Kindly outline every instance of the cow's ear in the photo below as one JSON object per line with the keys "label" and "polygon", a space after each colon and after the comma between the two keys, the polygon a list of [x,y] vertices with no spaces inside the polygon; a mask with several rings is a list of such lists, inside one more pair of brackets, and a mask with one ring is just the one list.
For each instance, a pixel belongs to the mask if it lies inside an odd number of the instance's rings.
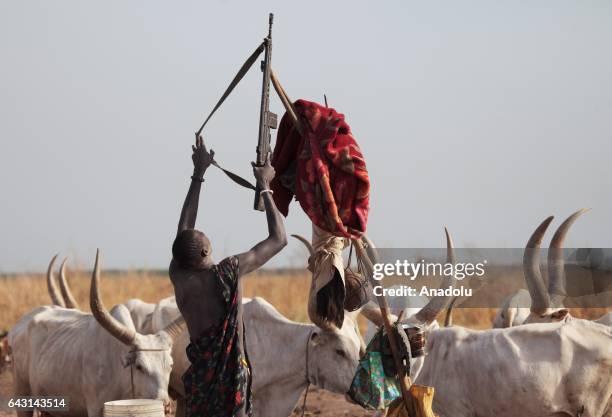
{"label": "cow's ear", "polygon": [[554,312],[551,315],[552,319],[556,321],[560,321],[564,320],[569,313],[569,310],[564,308]]}
{"label": "cow's ear", "polygon": [[320,341],[320,337],[318,333],[319,332],[314,331],[311,336],[310,338],[310,342],[314,345],[318,345]]}

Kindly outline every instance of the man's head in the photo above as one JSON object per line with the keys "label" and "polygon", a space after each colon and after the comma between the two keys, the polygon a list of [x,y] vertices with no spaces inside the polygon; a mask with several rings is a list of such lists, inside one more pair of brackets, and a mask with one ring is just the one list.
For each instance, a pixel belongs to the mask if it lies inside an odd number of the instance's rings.
{"label": "man's head", "polygon": [[198,268],[210,262],[212,251],[211,243],[203,232],[193,229],[187,229],[180,232],[173,243],[172,250],[174,260],[178,263],[181,268],[188,269]]}

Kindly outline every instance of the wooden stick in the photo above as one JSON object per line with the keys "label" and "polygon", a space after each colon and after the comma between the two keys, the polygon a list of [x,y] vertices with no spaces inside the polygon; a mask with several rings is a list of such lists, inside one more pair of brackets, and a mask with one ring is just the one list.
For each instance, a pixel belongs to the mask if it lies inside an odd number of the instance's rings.
{"label": "wooden stick", "polygon": [[[384,295],[376,296],[382,314],[384,326],[389,339],[392,354],[395,365],[398,371],[398,376],[402,393],[404,404],[407,410],[411,409],[412,400],[409,391],[411,383],[410,377],[405,374],[405,369],[400,359],[397,349],[397,342],[391,321],[389,307],[386,299]],[[380,285],[373,278],[373,273],[374,267],[366,252],[360,239],[352,239],[358,255],[364,266],[367,277],[373,286]]]}
{"label": "wooden stick", "polygon": [[294,106],[280,83],[276,74],[273,69],[271,72],[271,80],[276,91],[283,105],[290,116],[299,133],[303,136],[305,129],[301,121],[298,117]]}
{"label": "wooden stick", "polygon": [[432,410],[434,392],[434,388],[432,387],[417,385],[412,385],[410,388],[410,393],[412,398],[411,409],[408,410],[410,416],[425,417],[436,417]]}

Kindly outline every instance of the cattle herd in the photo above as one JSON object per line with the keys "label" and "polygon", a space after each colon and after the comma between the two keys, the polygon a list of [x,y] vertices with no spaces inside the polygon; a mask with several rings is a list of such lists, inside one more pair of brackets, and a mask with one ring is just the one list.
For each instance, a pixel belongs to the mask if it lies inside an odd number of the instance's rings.
{"label": "cattle herd", "polygon": [[[564,304],[564,264],[561,251],[567,230],[583,211],[571,215],[559,228],[550,243],[547,287],[540,271],[539,249],[545,232],[552,219],[548,218],[537,228],[526,245],[523,261],[524,275],[528,291],[522,290],[506,299],[489,330],[473,330],[456,326],[440,327],[435,318],[451,304],[451,297],[441,296],[428,300],[423,297],[390,300],[391,309],[406,322],[425,326],[427,355],[414,360],[410,375],[415,383],[435,387],[433,410],[442,417],[476,417],[553,416],[612,417],[612,312],[595,321],[573,318]],[[11,363],[15,395],[61,395],[70,397],[70,411],[60,415],[101,417],[104,402],[126,398],[177,399],[176,415],[181,417],[185,414],[184,393],[181,376],[189,366],[185,351],[189,338],[173,296],[153,304],[133,299],[107,310],[99,295],[100,257],[98,252],[91,280],[90,295],[91,313],[81,311],[68,286],[63,263],[57,283],[53,270],[55,258],[51,261],[47,274],[48,287],[53,305],[39,307],[25,315],[9,332],[6,341],[11,352]],[[356,312],[346,313],[342,328],[324,330],[314,325],[294,322],[286,318],[263,298],[243,299],[247,347],[253,378],[254,417],[285,417],[291,414],[304,390],[311,384],[336,393],[347,394],[365,345],[381,322],[381,312],[372,301]],[[364,342],[356,321],[360,313],[370,321]],[[369,242],[368,255],[376,262],[376,248]],[[24,411],[19,417],[32,415]],[[449,238],[449,254],[453,248]]]}

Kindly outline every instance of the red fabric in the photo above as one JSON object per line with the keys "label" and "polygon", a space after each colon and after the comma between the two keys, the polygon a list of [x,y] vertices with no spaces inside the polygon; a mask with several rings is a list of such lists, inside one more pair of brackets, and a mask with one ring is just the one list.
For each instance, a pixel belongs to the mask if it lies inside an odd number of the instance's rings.
{"label": "red fabric", "polygon": [[279,128],[276,143],[271,162],[276,171],[276,176],[271,185],[275,202],[280,211],[286,216],[294,192],[286,186],[283,178],[292,177],[295,169],[295,195],[303,209],[314,224],[336,236],[357,238],[365,233],[369,208],[369,178],[364,158],[356,141],[342,114],[313,102],[299,100],[294,103],[297,113],[310,124],[311,129],[306,138],[300,136],[287,113],[283,116]]}

